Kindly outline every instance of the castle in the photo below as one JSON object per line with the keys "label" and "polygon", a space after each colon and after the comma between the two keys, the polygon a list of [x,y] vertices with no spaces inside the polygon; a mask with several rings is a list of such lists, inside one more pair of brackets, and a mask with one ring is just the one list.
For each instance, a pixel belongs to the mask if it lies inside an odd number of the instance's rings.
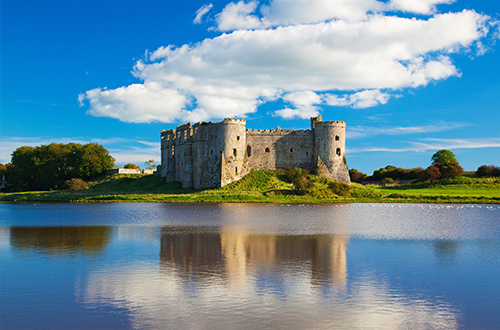
{"label": "castle", "polygon": [[319,176],[350,183],[345,157],[345,121],[322,121],[322,117],[312,117],[310,130],[267,129],[263,130],[246,129],[246,120],[227,118],[221,122],[213,123],[200,122],[193,125],[189,123],[178,126],[176,130],[161,130],[161,164],[158,169],[161,176],[166,178],[167,182],[181,182],[183,187],[206,188],[221,187],[240,179],[252,170],[274,170],[289,167],[297,167],[316,172]]}

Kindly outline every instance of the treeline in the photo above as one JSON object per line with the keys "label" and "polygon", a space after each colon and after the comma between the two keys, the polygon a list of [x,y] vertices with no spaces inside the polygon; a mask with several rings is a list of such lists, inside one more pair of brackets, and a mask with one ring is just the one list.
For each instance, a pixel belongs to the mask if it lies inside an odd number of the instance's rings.
{"label": "treeline", "polygon": [[[464,171],[456,159],[455,155],[449,150],[444,149],[436,152],[431,159],[431,165],[425,169],[421,168],[414,168],[408,169],[400,168],[390,165],[375,171],[370,176],[354,169],[349,170],[350,177],[352,182],[361,183],[364,181],[378,181],[386,183],[405,181],[422,182],[431,182],[443,179],[448,179],[457,177],[463,175]],[[500,177],[500,168],[492,165],[481,165],[475,173],[475,177]]]}
{"label": "treeline", "polygon": [[29,146],[18,147],[12,154],[11,163],[4,165],[3,176],[5,179],[7,189],[11,191],[36,191],[45,190],[64,189],[70,180],[75,179],[87,180],[97,176],[102,173],[107,169],[114,167],[115,160],[103,146],[96,143],[90,143],[83,145],[76,143],[63,144],[53,143],[52,144],[33,147]]}

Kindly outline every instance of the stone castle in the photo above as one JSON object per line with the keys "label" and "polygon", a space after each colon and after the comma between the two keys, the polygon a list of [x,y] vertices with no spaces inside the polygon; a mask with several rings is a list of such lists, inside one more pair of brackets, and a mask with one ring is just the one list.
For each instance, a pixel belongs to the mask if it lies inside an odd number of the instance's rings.
{"label": "stone castle", "polygon": [[213,123],[200,122],[193,125],[189,123],[178,126],[176,130],[161,130],[161,164],[158,169],[161,176],[166,178],[167,182],[181,182],[183,187],[208,188],[221,187],[240,179],[252,170],[274,170],[289,167],[297,167],[316,172],[320,176],[343,182],[350,183],[345,157],[345,121],[322,121],[322,117],[312,117],[310,130],[267,129],[263,130],[246,129],[246,120],[227,118],[221,122]]}

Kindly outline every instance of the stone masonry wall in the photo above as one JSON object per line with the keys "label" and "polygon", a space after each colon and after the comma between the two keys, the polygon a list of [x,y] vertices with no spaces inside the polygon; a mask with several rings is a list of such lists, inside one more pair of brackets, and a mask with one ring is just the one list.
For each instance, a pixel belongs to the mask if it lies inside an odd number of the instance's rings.
{"label": "stone masonry wall", "polygon": [[223,122],[213,123],[197,123],[192,126],[188,123],[178,126],[176,130],[161,131],[161,140],[162,162],[157,171],[169,182],[179,181],[185,187],[203,188],[220,187],[241,178],[252,170],[268,170],[283,169],[287,167],[298,167],[317,172],[318,175],[350,183],[349,175],[344,161],[345,143],[345,123],[337,121],[322,122],[321,117],[311,118],[311,130],[283,130],[279,128],[270,130],[260,130],[246,129],[246,120],[227,118]]}

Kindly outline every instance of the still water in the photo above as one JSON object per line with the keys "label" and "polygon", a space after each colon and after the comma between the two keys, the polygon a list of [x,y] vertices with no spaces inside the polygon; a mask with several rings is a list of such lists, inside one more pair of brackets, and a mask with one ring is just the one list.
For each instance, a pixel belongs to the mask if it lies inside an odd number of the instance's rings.
{"label": "still water", "polygon": [[0,210],[0,329],[500,329],[500,205],[357,204],[341,205],[185,204],[2,204]]}

